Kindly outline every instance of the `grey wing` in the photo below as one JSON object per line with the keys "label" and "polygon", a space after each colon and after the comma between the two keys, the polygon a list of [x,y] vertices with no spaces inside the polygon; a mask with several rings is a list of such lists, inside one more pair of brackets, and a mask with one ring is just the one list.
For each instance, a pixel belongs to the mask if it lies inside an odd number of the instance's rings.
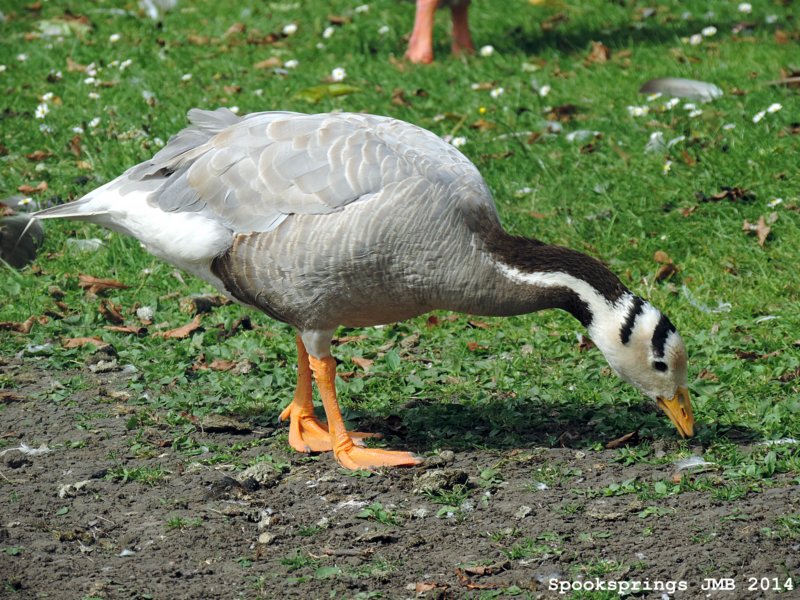
{"label": "grey wing", "polygon": [[126,180],[140,182],[154,178],[162,181],[150,198],[162,211],[200,211],[236,232],[272,230],[290,214],[323,214],[341,210],[352,202],[374,196],[393,184],[415,179],[473,181],[489,197],[482,179],[473,165],[457,150],[426,130],[389,118],[355,114],[330,114],[310,115],[276,112],[258,113],[239,118],[223,108],[213,111],[190,111],[191,126],[179,133],[151,160],[129,170]]}

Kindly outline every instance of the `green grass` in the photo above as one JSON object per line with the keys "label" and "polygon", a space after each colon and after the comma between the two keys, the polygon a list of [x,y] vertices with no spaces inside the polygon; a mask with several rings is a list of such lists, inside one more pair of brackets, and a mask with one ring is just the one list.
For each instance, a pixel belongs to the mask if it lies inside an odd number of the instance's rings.
{"label": "green grass", "polygon": [[[797,8],[762,2],[742,16],[731,2],[659,2],[656,15],[645,19],[632,4],[581,0],[537,7],[524,0],[483,0],[472,7],[473,33],[479,45],[494,44],[494,55],[460,60],[448,57],[445,14],[437,24],[437,62],[429,67],[397,67],[413,10],[410,4],[376,0],[362,13],[349,1],[277,3],[184,3],[159,26],[127,11],[136,3],[94,3],[83,11],[92,27],[81,35],[37,36],[42,21],[61,18],[74,5],[54,0],[33,11],[20,4],[4,12],[1,64],[0,198],[45,181],[49,189],[33,197],[43,203],[74,199],[151,155],[184,124],[190,107],[238,106],[239,110],[364,111],[403,118],[440,134],[466,137],[462,150],[484,173],[508,230],[572,247],[603,258],[630,287],[667,312],[686,338],[690,353],[690,385],[706,459],[719,462],[723,484],[705,487],[721,501],[759,490],[758,482],[798,478],[797,445],[752,453],[738,444],[800,435],[800,347],[800,278],[795,267],[800,250],[800,187],[797,176],[799,100],[796,90],[768,84],[797,62]],[[399,413],[408,432],[407,441],[419,450],[555,445],[565,429],[575,431],[572,443],[590,450],[636,428],[644,439],[675,439],[675,432],[661,414],[650,410],[636,391],[609,375],[597,350],[577,351],[578,324],[565,314],[554,311],[471,325],[468,316],[431,324],[426,316],[376,330],[341,332],[366,337],[335,348],[347,371],[354,355],[375,360],[372,371],[338,382],[345,417],[362,425]],[[134,324],[136,305],[153,307],[156,323],[173,328],[190,321],[179,300],[209,287],[146,254],[135,241],[81,223],[47,223],[47,242],[33,269],[0,271],[0,322],[21,322],[31,316],[52,315],[25,335],[0,330],[0,356],[24,355],[55,371],[82,368],[92,350],[62,348],[63,338],[97,336],[116,347],[118,364],[135,366],[130,405],[171,428],[177,450],[197,455],[196,428],[187,418],[223,411],[259,423],[272,423],[293,392],[295,353],[291,329],[253,312],[254,329],[223,336],[245,309],[230,304],[203,318],[203,328],[184,340],[129,336],[105,331],[98,300],[87,298],[78,285],[78,274],[115,278],[130,286],[105,295]],[[726,93],[693,117],[682,105],[661,112],[665,98],[650,101],[636,92],[645,80],[661,76],[683,76],[716,82]],[[322,83],[335,67],[344,67],[355,93],[307,102],[301,92]],[[248,377],[221,371],[191,369],[201,356],[253,363]],[[778,217],[763,248],[741,226],[775,211]],[[552,107],[576,106],[561,135],[546,135]],[[667,252],[680,270],[667,281],[656,282],[655,251]],[[643,152],[654,132],[686,139],[662,153]],[[726,186],[749,190],[750,200],[700,202]],[[623,465],[654,461],[647,446],[618,454]],[[612,50],[608,63],[587,62],[591,41],[601,41]],[[269,57],[298,61],[297,67],[278,72],[253,66]],[[68,402],[81,380],[42,394],[48,401]],[[321,37],[330,13],[349,18],[328,40]],[[102,239],[99,250],[81,253],[68,239]],[[684,39],[713,24],[718,33],[693,46]],[[557,469],[533,477],[549,485],[572,477]],[[566,134],[579,130],[602,132],[593,141],[569,142]],[[568,20],[551,31],[542,31],[540,22],[563,11]],[[296,35],[267,39],[290,22],[299,25]],[[775,102],[783,108],[754,124],[752,117]],[[731,27],[744,20],[756,23],[754,30],[734,35]],[[630,116],[627,106],[651,106],[646,117]],[[786,45],[776,41],[776,30],[796,38]],[[475,83],[505,90],[495,98]],[[34,117],[40,103],[50,108],[42,120]],[[26,158],[39,150],[48,153],[42,161]],[[94,63],[95,75],[74,68]],[[647,491],[636,481],[629,493]],[[397,409],[413,397],[413,408]],[[4,377],[0,389],[14,388]]]}

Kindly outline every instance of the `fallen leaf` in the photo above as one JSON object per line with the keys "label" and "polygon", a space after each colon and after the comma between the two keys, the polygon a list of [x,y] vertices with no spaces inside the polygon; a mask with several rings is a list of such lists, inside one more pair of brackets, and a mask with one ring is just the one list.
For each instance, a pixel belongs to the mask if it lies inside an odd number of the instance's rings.
{"label": "fallen leaf", "polygon": [[71,139],[69,145],[70,151],[74,156],[79,157],[82,152],[81,143],[82,139],[80,135],[76,134]]}
{"label": "fallen leaf", "polygon": [[48,189],[48,185],[46,181],[42,181],[35,186],[32,186],[25,184],[18,186],[17,190],[21,193],[29,195],[40,193],[45,191]]}
{"label": "fallen leaf", "polygon": [[410,107],[411,103],[405,98],[405,91],[401,88],[395,88],[392,93],[391,102],[394,106]]}
{"label": "fallen leaf", "polygon": [[497,127],[495,123],[486,120],[482,118],[480,118],[469,126],[472,128],[483,132],[492,130]]}
{"label": "fallen leaf", "polygon": [[780,376],[778,380],[783,383],[787,383],[795,380],[800,378],[800,367],[796,367],[793,371],[788,371]]}
{"label": "fallen leaf", "polygon": [[52,152],[41,150],[37,150],[33,152],[25,155],[28,160],[35,161],[41,161],[53,156]]}
{"label": "fallen leaf", "polygon": [[368,339],[369,336],[365,335],[352,335],[346,336],[337,337],[333,339],[333,343],[340,345],[346,344],[346,343],[362,341]]}
{"label": "fallen leaf", "polygon": [[121,306],[113,304],[111,301],[105,299],[101,301],[98,309],[101,315],[108,321],[117,325],[124,323],[124,318],[121,313]]}
{"label": "fallen leaf", "polygon": [[204,431],[209,432],[242,433],[248,433],[252,431],[252,427],[245,423],[226,416],[212,413],[199,419],[199,425]]}
{"label": "fallen leaf", "polygon": [[551,108],[546,118],[551,121],[558,121],[564,123],[570,122],[574,118],[578,111],[578,106],[568,103]]}
{"label": "fallen leaf", "polygon": [[352,362],[361,368],[366,372],[370,370],[375,360],[368,359],[361,357],[352,357]]}
{"label": "fallen leaf", "polygon": [[245,32],[247,28],[245,24],[240,22],[236,22],[229,27],[224,34],[224,37],[227,37],[243,33]]}
{"label": "fallen leaf", "polygon": [[19,402],[23,400],[23,398],[12,391],[4,390],[0,390],[0,404],[8,404],[12,402]]}
{"label": "fallen leaf", "polygon": [[283,63],[281,59],[273,55],[272,57],[265,59],[254,64],[253,68],[261,70],[279,68],[283,66]]}
{"label": "fallen leaf", "polygon": [[423,594],[435,590],[445,592],[450,587],[446,584],[442,584],[433,582],[417,582],[414,587],[415,593],[418,594]]}
{"label": "fallen leaf", "polygon": [[746,220],[743,221],[742,230],[747,233],[755,232],[758,240],[759,246],[763,247],[772,229],[768,225],[763,215],[759,217],[757,224],[750,223]]}
{"label": "fallen leaf", "polygon": [[42,316],[38,317],[32,316],[21,323],[15,322],[0,322],[0,330],[6,330],[24,334],[28,334],[31,330],[34,324],[38,323],[42,325],[46,324],[50,320],[46,317]]}
{"label": "fallen leaf", "polygon": [[676,274],[679,270],[677,266],[670,262],[663,264],[658,268],[654,277],[656,282],[660,282],[665,280]]}
{"label": "fallen leaf", "polygon": [[64,347],[69,349],[82,347],[86,345],[93,344],[98,350],[112,347],[110,344],[96,337],[77,337],[75,338],[67,338],[63,340],[62,344]]}
{"label": "fallen leaf", "polygon": [[331,25],[341,26],[347,24],[351,22],[351,18],[346,16],[332,15],[328,15],[328,20]]}
{"label": "fallen leaf", "polygon": [[734,201],[751,201],[755,199],[755,195],[748,190],[737,186],[733,187],[726,186],[722,186],[721,191],[710,196],[706,196],[698,192],[696,195],[701,202],[712,202],[724,200]]}
{"label": "fallen leaf", "polygon": [[490,325],[484,322],[476,320],[468,320],[468,325],[474,328],[483,329],[489,329]]}
{"label": "fallen leaf", "polygon": [[228,299],[220,295],[210,294],[200,294],[185,298],[180,301],[180,310],[185,313],[192,314],[211,313],[213,308],[226,305],[230,303]]}
{"label": "fallen leaf", "polygon": [[229,371],[237,366],[237,362],[233,360],[225,359],[214,359],[208,366],[209,369],[217,371]]}
{"label": "fallen leaf", "polygon": [[167,339],[183,339],[189,337],[194,332],[201,327],[201,315],[197,314],[190,323],[174,329],[162,332],[158,332],[153,334],[155,337],[159,337]]}
{"label": "fallen leaf", "polygon": [[706,381],[715,382],[719,382],[719,377],[714,373],[704,368],[698,374],[698,378],[702,379]]}
{"label": "fallen leaf", "polygon": [[578,348],[579,352],[583,352],[588,350],[594,348],[595,346],[594,342],[589,338],[581,334],[579,339]]}
{"label": "fallen leaf", "polygon": [[467,349],[472,352],[478,351],[479,350],[483,350],[487,349],[487,347],[479,344],[479,343],[472,341],[467,343]]}
{"label": "fallen leaf", "polygon": [[590,51],[584,62],[586,64],[604,63],[610,60],[612,54],[610,49],[601,42],[592,41]]}
{"label": "fallen leaf", "polygon": [[110,289],[126,289],[130,287],[116,280],[108,279],[96,278],[92,276],[82,274],[78,276],[79,280],[78,285],[89,295],[96,295]]}
{"label": "fallen leaf", "polygon": [[662,264],[670,264],[673,262],[667,253],[661,250],[657,250],[654,254],[654,259],[657,263]]}
{"label": "fallen leaf", "polygon": [[605,446],[606,449],[615,449],[626,445],[630,443],[636,443],[638,440],[638,436],[639,432],[636,430],[620,437],[614,440],[608,442]]}
{"label": "fallen leaf", "polygon": [[147,334],[147,328],[142,326],[132,325],[119,325],[117,326],[108,326],[104,327],[106,330],[118,333],[123,333],[132,334],[136,335],[140,337]]}
{"label": "fallen leaf", "polygon": [[540,26],[543,31],[551,31],[557,27],[568,22],[569,18],[565,13],[561,12],[554,15],[545,19],[540,22]]}
{"label": "fallen leaf", "polygon": [[68,56],[66,60],[67,64],[67,72],[85,72],[88,66],[75,62],[72,58]]}

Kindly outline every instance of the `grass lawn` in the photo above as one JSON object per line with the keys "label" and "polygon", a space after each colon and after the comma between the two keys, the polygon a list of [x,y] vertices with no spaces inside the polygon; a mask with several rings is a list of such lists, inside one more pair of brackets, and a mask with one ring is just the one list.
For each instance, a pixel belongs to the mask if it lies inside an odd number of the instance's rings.
{"label": "grass lawn", "polygon": [[[394,418],[406,445],[422,453],[566,444],[589,453],[636,429],[642,444],[618,451],[621,462],[673,461],[696,453],[716,465],[715,479],[649,490],[656,497],[701,491],[723,502],[775,486],[800,485],[800,452],[795,438],[800,437],[800,232],[800,98],[796,88],[773,83],[800,70],[798,6],[790,2],[758,2],[746,13],[732,1],[638,3],[475,0],[470,13],[476,45],[492,47],[464,60],[449,56],[449,15],[438,14],[434,65],[417,67],[401,61],[414,5],[393,0],[244,2],[182,1],[158,23],[147,18],[133,2],[29,2],[3,6],[0,49],[0,199],[21,193],[44,205],[75,199],[153,154],[186,123],[187,109],[225,106],[240,111],[361,111],[400,118],[450,138],[478,167],[491,187],[506,229],[599,256],[635,291],[663,310],[682,332],[690,354],[690,387],[698,425],[695,439],[675,444],[675,428],[634,390],[611,374],[598,350],[580,346],[581,325],[557,310],[507,319],[483,319],[439,313],[376,329],[341,331],[335,352],[345,376],[337,383],[345,417],[370,430]],[[0,267],[0,364],[17,356],[65,376],[66,391],[87,386],[77,371],[93,360],[95,346],[68,347],[64,340],[94,336],[114,346],[119,364],[136,370],[127,387],[139,412],[171,424],[173,447],[190,458],[198,449],[196,420],[217,413],[254,423],[273,423],[292,393],[295,379],[294,335],[289,327],[236,305],[221,306],[202,317],[202,327],[181,340],[153,335],[191,322],[180,301],[211,288],[144,253],[137,242],[79,222],[46,222],[46,242],[35,264],[19,272]],[[715,83],[725,94],[709,103],[642,95],[639,86],[655,77],[686,77]],[[117,306],[123,324],[141,326],[136,309],[153,309],[152,322],[141,336],[107,330],[120,324],[107,305]],[[79,284],[79,275],[116,279],[128,286],[91,297]],[[239,466],[250,464],[249,446],[216,449],[220,460]],[[263,454],[286,439],[285,427],[263,442]],[[33,315],[38,318],[27,334],[10,330]],[[0,391],[15,389],[14,378],[0,375]],[[142,417],[129,423],[135,431],[151,422]],[[335,69],[345,69],[342,82],[330,84]],[[246,314],[253,326],[231,331]],[[88,251],[78,242],[98,239]],[[17,441],[0,437],[0,449]]]}

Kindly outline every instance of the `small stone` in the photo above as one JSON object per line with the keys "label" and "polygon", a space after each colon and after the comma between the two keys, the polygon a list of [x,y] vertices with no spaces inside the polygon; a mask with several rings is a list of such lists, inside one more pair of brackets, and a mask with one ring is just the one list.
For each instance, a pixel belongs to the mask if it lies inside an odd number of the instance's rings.
{"label": "small stone", "polygon": [[530,506],[523,505],[515,512],[514,517],[515,519],[519,520],[523,519],[529,515],[534,511]]}

